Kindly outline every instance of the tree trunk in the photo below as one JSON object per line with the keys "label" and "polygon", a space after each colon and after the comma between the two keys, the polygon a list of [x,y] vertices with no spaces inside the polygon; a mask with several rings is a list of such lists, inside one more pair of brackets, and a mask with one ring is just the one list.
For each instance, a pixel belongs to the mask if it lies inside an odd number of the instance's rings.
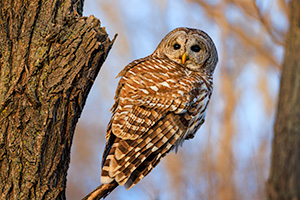
{"label": "tree trunk", "polygon": [[267,188],[268,199],[288,200],[300,200],[300,2],[297,0],[290,0],[290,12],[291,16],[290,21],[290,29],[287,38],[283,67],[279,97],[276,121],[274,127],[274,136],[272,149],[271,168]]}
{"label": "tree trunk", "polygon": [[100,22],[93,16],[88,18],[82,17],[83,0],[32,0],[28,1],[14,0],[0,0],[0,7],[0,184],[0,199],[65,199],[66,176],[69,165],[71,145],[75,127],[82,110],[91,87],[112,45],[104,29],[100,27]]}

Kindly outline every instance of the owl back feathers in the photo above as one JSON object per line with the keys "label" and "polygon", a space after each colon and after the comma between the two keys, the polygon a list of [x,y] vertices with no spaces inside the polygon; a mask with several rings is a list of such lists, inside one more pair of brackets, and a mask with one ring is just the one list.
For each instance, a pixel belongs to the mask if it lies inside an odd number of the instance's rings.
{"label": "owl back feathers", "polygon": [[186,139],[192,138],[195,133],[204,122],[205,112],[212,90],[212,77],[208,74],[202,74],[198,72],[193,72],[170,60],[152,57],[151,56],[134,61],[124,68],[118,76],[121,77],[118,86],[115,97],[115,103],[111,109],[113,114],[107,129],[107,144],[103,155],[103,159],[101,179],[101,183],[109,183],[114,180],[120,185],[124,185],[128,189],[132,187],[151,171],[170,150],[175,149]]}

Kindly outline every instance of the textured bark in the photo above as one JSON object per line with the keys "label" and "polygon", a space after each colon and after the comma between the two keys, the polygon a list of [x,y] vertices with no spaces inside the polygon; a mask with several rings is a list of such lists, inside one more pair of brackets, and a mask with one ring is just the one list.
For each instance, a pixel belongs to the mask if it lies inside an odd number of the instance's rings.
{"label": "textured bark", "polygon": [[290,11],[291,15],[290,22],[290,29],[287,38],[283,67],[279,97],[276,121],[274,127],[274,136],[272,149],[271,168],[267,187],[268,199],[273,200],[273,199],[284,200],[300,200],[300,2],[297,0],[290,0]]}
{"label": "textured bark", "polygon": [[81,17],[83,1],[37,0],[24,1],[18,0],[1,0],[0,5],[0,183],[0,199],[65,199],[66,178],[70,157],[70,149],[75,127],[84,106],[86,99],[94,80],[112,45],[104,29],[100,27],[100,21],[92,16],[88,18]]}

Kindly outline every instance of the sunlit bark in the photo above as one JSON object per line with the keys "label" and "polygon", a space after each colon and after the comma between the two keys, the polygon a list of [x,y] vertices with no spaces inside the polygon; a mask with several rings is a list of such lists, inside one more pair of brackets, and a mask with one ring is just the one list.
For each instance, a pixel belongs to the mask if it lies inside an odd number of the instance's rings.
{"label": "sunlit bark", "polygon": [[95,78],[111,47],[112,43],[104,30],[100,26],[99,20],[92,16],[88,18],[81,18],[83,1],[64,1],[50,0],[40,1],[36,0],[26,1],[2,0],[0,4],[0,147],[0,199],[65,199],[66,177],[70,159],[70,151],[74,130],[83,108],[88,94]]}

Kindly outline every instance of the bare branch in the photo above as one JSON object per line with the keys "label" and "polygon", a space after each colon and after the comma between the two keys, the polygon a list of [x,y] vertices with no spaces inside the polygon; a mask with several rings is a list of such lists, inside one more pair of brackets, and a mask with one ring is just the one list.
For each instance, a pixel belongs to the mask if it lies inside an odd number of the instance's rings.
{"label": "bare branch", "polygon": [[107,196],[118,186],[118,183],[114,181],[108,184],[102,184],[99,186],[85,197],[81,200],[98,200],[102,198],[104,199]]}

